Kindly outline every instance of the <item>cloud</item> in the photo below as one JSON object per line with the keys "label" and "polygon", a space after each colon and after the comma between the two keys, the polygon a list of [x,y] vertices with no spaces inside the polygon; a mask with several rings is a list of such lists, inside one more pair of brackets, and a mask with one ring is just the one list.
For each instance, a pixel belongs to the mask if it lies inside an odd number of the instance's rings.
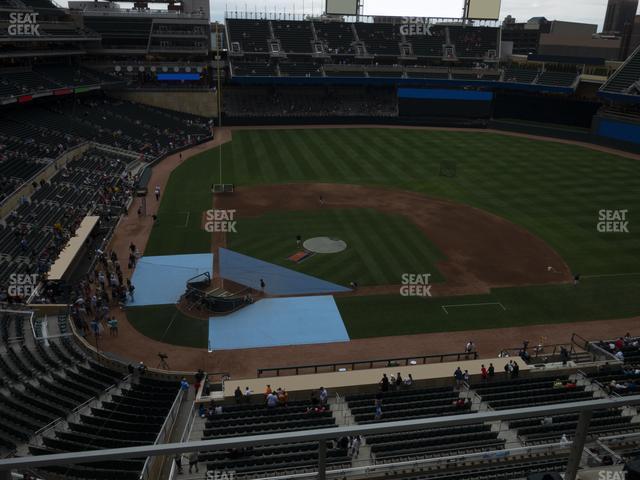
{"label": "cloud", "polygon": [[[537,0],[533,1],[515,0],[502,0],[501,19],[510,14],[520,21],[525,21],[534,16],[543,16],[551,20],[559,20],[592,23],[602,26],[606,10],[607,0],[584,0],[565,2],[554,0]],[[365,0],[366,14],[378,14],[402,16],[426,16],[461,17],[463,0]],[[320,14],[324,8],[325,0],[210,0],[212,19],[220,20],[224,18],[225,9],[241,12],[263,12],[289,14],[297,13]],[[59,5],[67,6],[67,0],[56,0]]]}

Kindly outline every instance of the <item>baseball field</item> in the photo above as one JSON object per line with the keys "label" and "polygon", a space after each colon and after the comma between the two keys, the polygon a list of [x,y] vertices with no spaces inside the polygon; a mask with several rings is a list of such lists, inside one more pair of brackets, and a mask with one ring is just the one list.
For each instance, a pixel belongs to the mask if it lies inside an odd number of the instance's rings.
{"label": "baseball field", "polygon": [[[488,132],[373,128],[354,129],[295,129],[235,130],[231,142],[185,161],[172,173],[158,209],[158,221],[151,234],[145,256],[212,252],[212,235],[203,229],[203,213],[212,208],[211,184],[220,182],[220,161],[223,182],[236,184],[236,194],[216,198],[216,208],[237,209],[237,232],[225,235],[227,248],[342,285],[357,281],[360,288],[355,294],[335,297],[351,338],[504,327],[628,317],[640,314],[640,230],[635,228],[636,212],[640,211],[640,161],[580,146]],[[137,329],[151,338],[186,346],[206,346],[206,321],[186,317],[173,306],[128,308],[128,317]],[[348,249],[334,255],[317,255],[296,265],[286,258],[296,251],[296,237],[330,236],[346,241]],[[399,288],[405,273],[430,274],[436,296],[430,297],[402,297]],[[603,231],[603,214],[617,225],[621,215],[626,223],[615,231]],[[455,175],[441,175],[442,165],[455,166]],[[579,273],[579,285],[571,280]]]}

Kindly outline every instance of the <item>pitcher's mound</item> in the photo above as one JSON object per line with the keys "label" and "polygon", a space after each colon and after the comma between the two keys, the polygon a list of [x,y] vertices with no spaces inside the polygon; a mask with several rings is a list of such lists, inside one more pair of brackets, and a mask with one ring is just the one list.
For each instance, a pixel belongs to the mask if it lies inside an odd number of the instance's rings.
{"label": "pitcher's mound", "polygon": [[343,240],[327,237],[315,237],[305,240],[303,243],[303,247],[308,251],[322,254],[337,253],[343,251],[347,248],[347,244]]}

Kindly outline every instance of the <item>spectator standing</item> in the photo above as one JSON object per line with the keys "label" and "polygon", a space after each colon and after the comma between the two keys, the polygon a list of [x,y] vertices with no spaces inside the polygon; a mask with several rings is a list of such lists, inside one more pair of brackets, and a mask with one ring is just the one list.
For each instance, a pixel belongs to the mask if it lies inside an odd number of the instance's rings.
{"label": "spectator standing", "polygon": [[114,317],[111,318],[111,319],[107,321],[110,331],[110,336],[118,336],[118,320]]}
{"label": "spectator standing", "polygon": [[488,372],[484,364],[482,364],[481,367],[481,379],[486,382],[488,379]]}
{"label": "spectator standing", "polygon": [[267,395],[266,399],[266,403],[269,408],[274,408],[278,406],[278,397],[272,392],[271,392]]}
{"label": "spectator standing", "polygon": [[514,359],[512,367],[512,378],[517,378],[519,375],[519,365]]}
{"label": "spectator standing", "polygon": [[413,384],[414,383],[411,372],[409,373],[407,378],[404,381],[404,383],[405,387],[410,388]]}
{"label": "spectator standing", "polygon": [[463,373],[460,367],[458,366],[454,373],[454,377],[456,382],[456,388],[459,389],[462,387],[463,377]]}
{"label": "spectator standing", "polygon": [[389,380],[386,374],[383,374],[383,376],[380,382],[380,388],[382,392],[386,392],[389,391]]}
{"label": "spectator standing", "polygon": [[488,369],[488,373],[489,379],[493,378],[495,374],[495,368],[493,364],[491,362]]}
{"label": "spectator standing", "polygon": [[319,393],[319,397],[321,405],[326,405],[328,400],[328,392],[326,388],[322,387],[320,387]]}
{"label": "spectator standing", "polygon": [[242,400],[243,396],[242,392],[239,386],[238,385],[234,392],[234,397],[237,404],[240,404]]}
{"label": "spectator standing", "polygon": [[244,398],[246,403],[250,403],[251,401],[251,396],[253,393],[253,391],[247,386],[245,389],[244,394]]}
{"label": "spectator standing", "polygon": [[198,464],[199,459],[199,455],[198,452],[191,452],[188,457],[189,463],[189,472],[187,473],[191,474],[192,473],[192,469],[194,466],[196,474],[197,473],[199,473]]}
{"label": "spectator standing", "polygon": [[382,396],[379,392],[374,400],[375,412],[375,419],[378,420],[381,418],[382,414]]}
{"label": "spectator standing", "polygon": [[186,396],[187,392],[188,394],[189,384],[185,377],[182,377],[181,381],[180,382],[180,387],[181,391],[186,392],[184,393]]}
{"label": "spectator standing", "polygon": [[176,454],[174,458],[175,463],[178,471],[178,474],[182,474],[183,473],[182,462],[182,455],[180,454]]}

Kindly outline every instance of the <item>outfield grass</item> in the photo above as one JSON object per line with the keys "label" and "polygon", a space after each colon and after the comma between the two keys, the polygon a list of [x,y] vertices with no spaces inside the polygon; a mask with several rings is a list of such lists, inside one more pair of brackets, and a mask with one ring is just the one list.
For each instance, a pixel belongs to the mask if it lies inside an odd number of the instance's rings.
{"label": "outfield grass", "polygon": [[[443,256],[415,225],[403,217],[385,214],[369,209],[325,209],[317,211],[275,211],[257,218],[239,219],[237,226],[238,234],[228,235],[228,247],[232,250],[346,286],[354,279],[360,285],[377,285],[400,284],[402,274],[406,272],[431,272],[430,281],[436,282],[445,280],[434,265]],[[328,255],[316,255],[298,264],[292,262],[286,258],[299,250],[295,241],[297,235],[307,238],[326,236],[338,238],[345,241],[348,246],[344,252]]]}
{"label": "outfield grass", "polygon": [[[390,335],[485,329],[596,320],[611,318],[625,318],[637,315],[640,310],[640,275],[630,277],[584,279],[578,286],[568,285],[494,289],[491,295],[425,299],[414,297],[382,296],[370,297],[343,297],[335,299],[351,338],[363,338]],[[474,305],[442,308],[448,305],[479,304],[487,305]],[[498,305],[488,304],[500,303],[505,309]],[[397,321],[400,314],[403,321]]]}
{"label": "outfield grass", "polygon": [[[306,130],[234,131],[232,142],[222,146],[224,181],[242,185],[294,182],[321,182],[384,185],[447,198],[490,211],[523,226],[547,241],[560,253],[574,271],[589,274],[640,272],[640,228],[634,228],[634,212],[640,211],[640,162],[576,146],[489,133],[384,129],[314,129]],[[202,213],[211,207],[210,185],[218,180],[218,149],[213,149],[185,162],[173,172],[159,210],[159,224],[153,231],[146,251],[146,255],[210,252],[210,236],[201,229]],[[601,234],[596,231],[597,214],[600,209],[629,209],[631,219],[631,234]],[[458,176],[454,178],[439,177],[438,172],[442,160],[457,161]],[[190,212],[188,225],[184,228],[186,212]]]}
{"label": "outfield grass", "polygon": [[[577,146],[490,133],[373,128],[365,129],[248,130],[234,132],[232,142],[222,147],[224,182],[247,185],[295,182],[315,182],[381,185],[419,192],[467,204],[502,216],[543,238],[561,254],[573,272],[589,275],[640,273],[640,228],[636,227],[636,212],[640,212],[640,162]],[[409,333],[610,318],[640,314],[640,306],[631,291],[637,292],[637,276],[622,276],[590,281],[573,290],[566,286],[504,289],[482,298],[482,302],[502,301],[513,305],[504,314],[482,308],[469,313],[463,307],[454,322],[452,314],[438,317],[439,302],[392,297],[340,298],[339,304],[352,338]],[[158,211],[159,222],[152,232],[145,254],[152,255],[209,252],[211,237],[201,228],[202,213],[211,207],[210,185],[218,180],[219,148],[185,161],[172,175]],[[266,217],[242,223],[250,235],[230,238],[232,248],[282,264],[292,238],[312,227],[309,212],[298,217],[291,213],[291,223],[270,227]],[[600,209],[628,209],[630,234],[598,233],[596,226]],[[374,266],[361,258],[350,258],[348,262],[359,262],[371,282],[396,273],[389,266],[399,252],[391,250],[375,261],[382,270],[377,279]],[[342,273],[310,263],[307,272],[343,283],[352,276],[345,261]],[[458,174],[454,179],[437,175],[443,160],[456,161]],[[315,218],[336,231],[346,228],[339,218]],[[418,262],[433,262],[438,253],[427,244]],[[367,241],[357,232],[344,232],[352,243]],[[458,297],[450,302],[475,303]],[[377,238],[370,248],[380,248]]]}

